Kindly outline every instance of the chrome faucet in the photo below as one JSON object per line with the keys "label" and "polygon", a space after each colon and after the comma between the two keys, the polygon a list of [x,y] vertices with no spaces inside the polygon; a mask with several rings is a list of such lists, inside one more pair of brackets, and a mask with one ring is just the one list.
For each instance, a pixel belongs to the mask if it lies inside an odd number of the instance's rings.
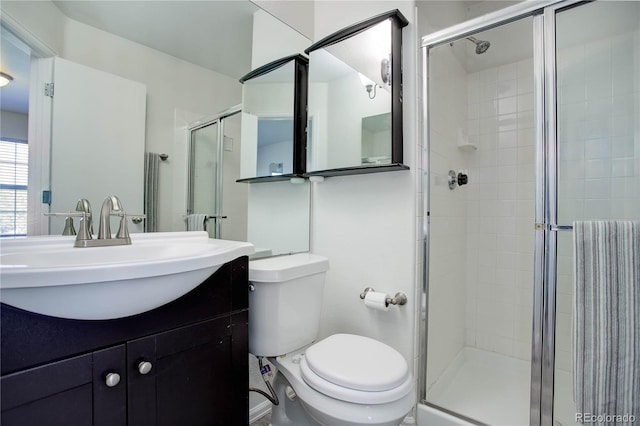
{"label": "chrome faucet", "polygon": [[111,239],[112,237],[110,227],[110,216],[112,211],[117,212],[124,214],[123,208],[119,198],[113,195],[109,195],[111,196],[107,196],[103,202],[101,209],[100,216],[98,239]]}
{"label": "chrome faucet", "polygon": [[[130,245],[131,241],[126,223],[127,217],[121,202],[118,197],[111,195],[105,198],[101,207],[99,223],[98,235],[97,239],[93,239],[91,235],[88,231],[88,221],[85,225],[85,216],[90,215],[90,213],[83,212],[83,216],[81,219],[81,232],[79,232],[74,247],[96,247],[120,245]],[[120,226],[115,238],[111,235],[110,222],[110,218],[113,212],[121,217]]]}
{"label": "chrome faucet", "polygon": [[[123,206],[119,198],[114,195],[110,195],[105,198],[101,207],[98,237],[93,240],[92,211],[89,201],[85,199],[80,199],[77,204],[76,209],[77,213],[73,212],[63,213],[45,213],[45,216],[64,216],[66,220],[65,235],[75,235],[76,237],[74,247],[98,247],[122,245],[131,245],[131,240],[127,224],[127,217],[132,216],[133,220],[145,218],[146,214],[127,214],[124,210]],[[111,214],[120,216],[120,226],[114,238],[111,234],[110,221]],[[80,217],[80,227],[76,236],[73,227],[72,217]]]}

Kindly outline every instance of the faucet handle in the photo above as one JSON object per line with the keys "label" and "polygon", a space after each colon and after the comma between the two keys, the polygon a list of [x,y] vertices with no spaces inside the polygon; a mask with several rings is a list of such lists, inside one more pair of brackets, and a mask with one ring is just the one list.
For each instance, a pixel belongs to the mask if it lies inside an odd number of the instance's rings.
{"label": "faucet handle", "polygon": [[115,238],[125,238],[125,239],[130,237],[128,229],[127,218],[131,217],[133,222],[137,224],[141,223],[142,220],[146,218],[146,214],[133,214],[127,213],[123,211],[123,212],[114,213],[113,215],[120,216],[120,225],[117,233]]}
{"label": "faucet handle", "polygon": [[64,229],[62,233],[63,236],[69,235],[74,236],[76,235],[76,231],[74,226],[73,217],[69,216],[68,215],[65,219],[65,224]]}
{"label": "faucet handle", "polygon": [[120,222],[119,228],[116,234],[116,238],[119,239],[126,239],[130,238],[127,223],[127,214],[124,212],[122,212]]}
{"label": "faucet handle", "polygon": [[87,223],[89,234],[93,234],[93,228],[92,211],[90,203],[87,199],[83,198],[78,200],[76,207],[76,211],[83,212],[87,213]]}
{"label": "faucet handle", "polygon": [[90,217],[85,214],[84,213],[80,219],[79,230],[75,241],[87,240],[91,240],[92,236],[90,231],[91,221]]}
{"label": "faucet handle", "polygon": [[[92,238],[91,233],[89,233],[89,228],[88,213],[84,211],[76,211],[78,212],[58,213],[46,213],[43,215],[54,217],[65,217],[65,232],[69,231],[67,228],[70,226],[73,230],[73,224],[72,217],[80,217],[79,229],[77,233],[69,234],[62,234],[65,235],[76,235],[76,241],[81,240],[91,240]],[[71,223],[67,223],[70,219]]]}

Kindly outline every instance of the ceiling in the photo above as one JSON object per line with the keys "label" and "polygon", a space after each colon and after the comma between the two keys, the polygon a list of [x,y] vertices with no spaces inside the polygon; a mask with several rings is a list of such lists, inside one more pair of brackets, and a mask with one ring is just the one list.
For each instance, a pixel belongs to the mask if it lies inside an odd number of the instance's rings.
{"label": "ceiling", "polygon": [[[251,51],[253,32],[253,15],[259,8],[249,0],[199,0],[117,1],[110,0],[74,1],[61,0],[53,2],[63,14],[72,19],[222,74],[238,79],[251,69]],[[0,49],[2,69],[14,77],[14,81],[0,91],[2,109],[23,114],[28,114],[28,97],[30,49],[3,28]]]}
{"label": "ceiling", "polygon": [[10,33],[3,28],[1,34],[0,63],[2,67],[2,71],[11,75],[14,79],[10,84],[0,89],[0,105],[2,109],[21,114],[28,114],[28,108],[29,75],[30,59],[30,48],[23,43]]}
{"label": "ceiling", "polygon": [[57,0],[53,2],[67,17],[206,68],[238,79],[250,70],[253,20],[253,14],[259,8],[249,0],[183,1],[98,1]]}

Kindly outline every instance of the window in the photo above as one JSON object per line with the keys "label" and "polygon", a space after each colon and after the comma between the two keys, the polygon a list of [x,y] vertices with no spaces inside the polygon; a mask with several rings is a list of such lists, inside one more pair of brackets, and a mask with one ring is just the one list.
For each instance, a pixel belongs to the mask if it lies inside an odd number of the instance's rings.
{"label": "window", "polygon": [[26,141],[7,138],[1,138],[0,143],[0,236],[24,236],[27,232],[27,193],[28,171],[28,146]]}

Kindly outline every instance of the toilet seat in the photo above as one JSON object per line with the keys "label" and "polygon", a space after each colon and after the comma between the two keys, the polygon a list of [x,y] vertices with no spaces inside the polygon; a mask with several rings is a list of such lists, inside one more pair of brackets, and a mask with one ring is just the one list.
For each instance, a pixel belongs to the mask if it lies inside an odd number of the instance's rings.
{"label": "toilet seat", "polygon": [[300,361],[300,372],[303,379],[309,386],[326,395],[344,401],[362,404],[383,404],[398,400],[408,394],[412,388],[412,380],[405,358],[394,349],[378,341],[362,336],[343,334],[335,334],[309,347]]}

